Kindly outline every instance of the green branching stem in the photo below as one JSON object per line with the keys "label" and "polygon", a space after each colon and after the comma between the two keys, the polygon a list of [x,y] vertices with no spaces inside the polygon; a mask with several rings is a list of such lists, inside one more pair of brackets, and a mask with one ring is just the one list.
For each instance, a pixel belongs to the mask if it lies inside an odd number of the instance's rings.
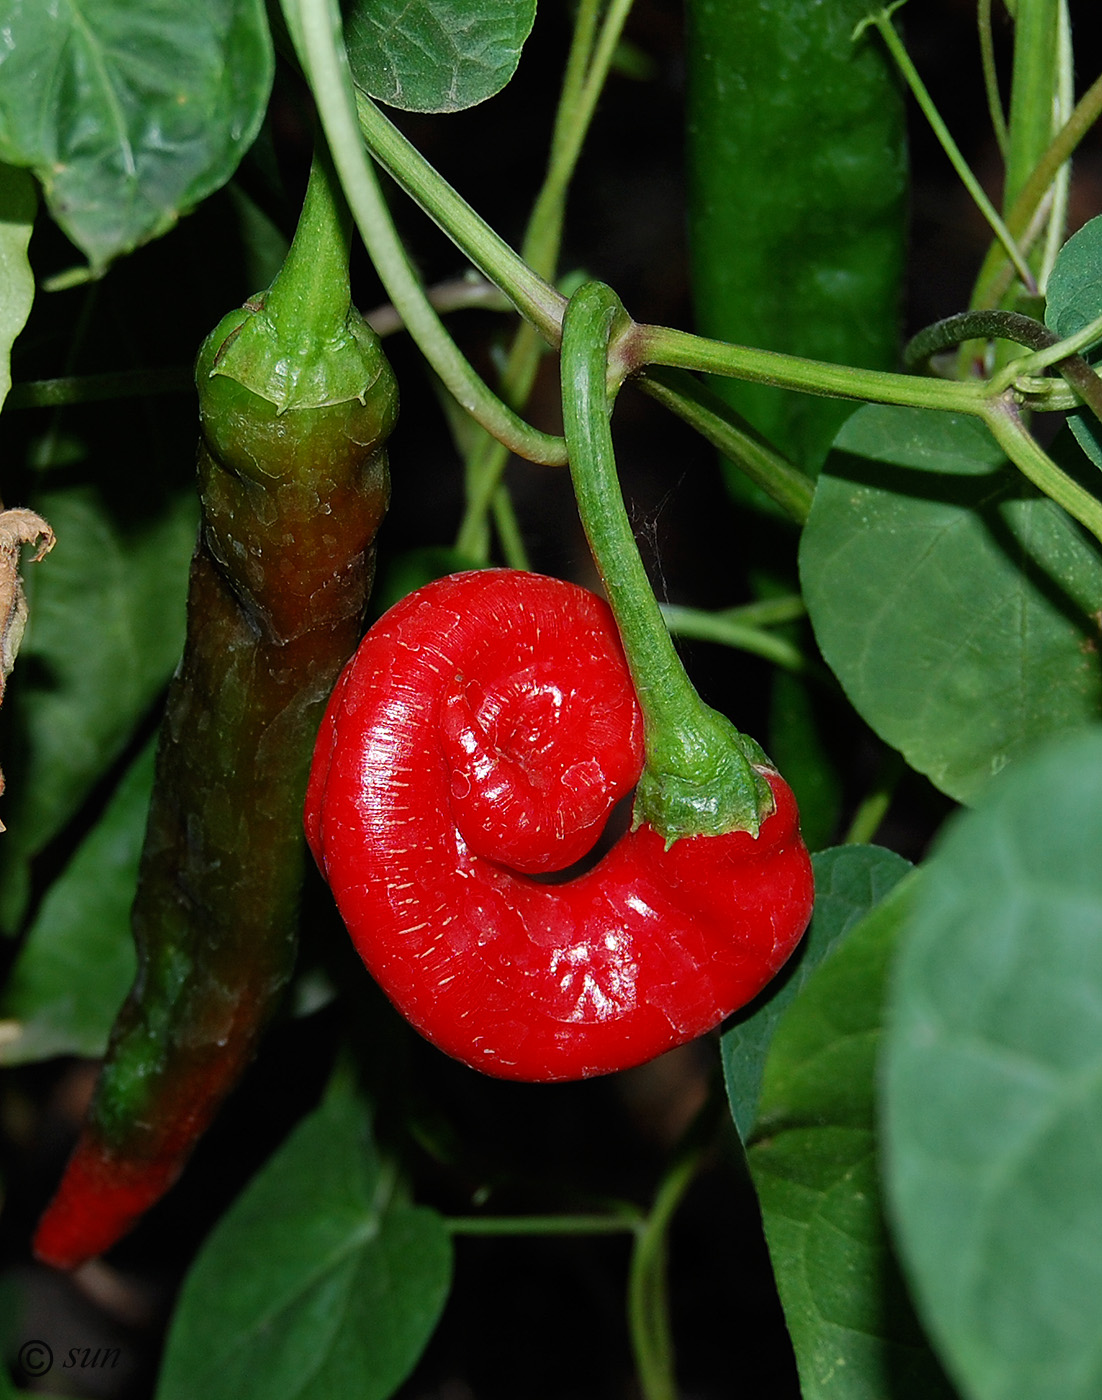
{"label": "green branching stem", "polygon": [[[542,279],[553,280],[557,269],[568,189],[632,0],[614,0],[598,30],[599,0],[585,0],[579,5],[552,136],[548,167],[530,218],[522,250],[523,259]],[[472,557],[484,557],[484,520],[490,501],[500,502],[500,484],[509,454],[496,439],[483,437],[467,462],[468,501],[454,547]],[[506,402],[518,410],[527,402],[536,378],[543,347],[538,329],[530,320],[518,327],[502,372],[501,393]],[[502,535],[498,516],[499,532],[506,558],[515,563],[516,549],[510,549],[508,534]]]}
{"label": "green branching stem", "polygon": [[685,421],[739,468],[748,479],[764,491],[799,525],[806,523],[814,493],[814,481],[778,452],[712,390],[685,371],[656,367],[642,372],[633,382],[646,393]]}
{"label": "green branching stem", "polygon": [[[706,339],[664,327],[635,325],[620,335],[614,348],[615,382],[647,365],[658,364],[727,375],[813,393],[874,402],[958,412],[981,418],[1022,473],[1102,541],[1102,504],[1056,465],[1033,439],[1022,422],[1014,388],[1000,384],[940,380],[837,366]],[[1073,388],[1088,400],[1098,393],[1099,380],[1083,361],[1086,373],[1081,386],[1072,379]],[[1083,373],[1070,356],[1059,362],[1059,368],[1071,376]],[[1022,370],[1017,361],[1005,373],[1016,381]],[[1039,322],[1028,322],[1044,335],[1051,335]],[[1043,394],[1042,381],[1034,387]]]}
{"label": "green branching stem", "polygon": [[1035,292],[1036,286],[1033,274],[1009,230],[987,196],[950,133],[891,21],[892,6],[871,17],[867,22],[875,26],[954,169],[1027,288]]}
{"label": "green branching stem", "polygon": [[1081,401],[1085,403],[1102,419],[1102,382],[1080,352],[1093,346],[1102,336],[1102,317],[1097,318],[1071,337],[1062,339],[1039,321],[1017,313],[995,309],[982,309],[962,313],[944,319],[920,331],[904,349],[904,362],[915,369],[941,351],[973,340],[998,339],[1027,347],[1033,353],[1013,359],[986,384],[987,399],[994,399],[1051,367],[1056,367]]}
{"label": "green branching stem", "polygon": [[1034,439],[1024,424],[1018,407],[1007,396],[989,400],[982,417],[992,435],[1021,472],[1042,492],[1062,507],[1102,544],[1102,502],[1064,472]]}
{"label": "green branching stem", "polygon": [[191,365],[148,370],[133,370],[23,382],[13,385],[5,402],[5,409],[50,408],[133,397],[144,398],[160,394],[194,393],[194,375]]}
{"label": "green branching stem", "polygon": [[903,374],[855,368],[712,340],[671,328],[636,323],[630,335],[621,339],[616,349],[620,377],[653,365],[672,367],[722,375],[818,395],[975,414],[980,413],[987,390],[984,384],[925,379]]}
{"label": "green branching stem", "polygon": [[[788,671],[801,674],[809,670],[809,662],[802,650],[786,638],[769,631],[748,612],[761,605],[752,604],[719,611],[707,611],[676,605],[661,605],[662,616],[671,634],[689,639],[713,642],[756,655]],[[801,600],[797,599],[799,610],[785,608],[785,621],[806,614]]]}
{"label": "green branching stem", "polygon": [[[1038,216],[1059,172],[1067,163],[1080,143],[1102,115],[1102,75],[1082,96],[1064,126],[1059,130],[1022,187],[1006,216],[1006,224],[1019,247],[1027,252],[1044,226],[1044,220]],[[990,248],[979,273],[972,298],[972,307],[977,308],[995,307],[1004,296],[1014,276],[1014,269],[1007,259],[1001,245],[996,242]]]}
{"label": "green branching stem", "polygon": [[637,1230],[628,1279],[628,1319],[633,1351],[644,1400],[677,1400],[673,1339],[670,1326],[667,1286],[668,1237],[673,1217],[716,1140],[719,1122],[725,1111],[722,1087],[716,1084],[690,1124],[657,1191],[650,1212]]}
{"label": "green branching stem", "polygon": [[[1062,0],[1018,0],[1015,16],[1014,58],[1010,100],[1009,135],[1004,186],[1004,208],[1009,209],[1051,141],[1059,50],[1060,11]],[[1029,287],[1031,283],[1023,277],[1023,284]]]}
{"label": "green branching stem", "polygon": [[553,1235],[598,1235],[636,1233],[644,1223],[644,1217],[636,1208],[626,1206],[618,1214],[601,1215],[476,1216],[445,1217],[445,1225],[450,1235],[475,1237]]}
{"label": "green branching stem", "polygon": [[390,218],[375,172],[364,148],[347,61],[340,35],[340,19],[332,0],[282,0],[288,26],[317,103],[320,119],[347,199],[360,232],[390,298],[422,353],[459,403],[494,436],[503,441],[511,451],[538,462],[561,464],[565,459],[563,440],[531,428],[493,394],[456,348],[415,275]]}
{"label": "green branching stem", "polygon": [[[322,121],[350,206],[397,311],[425,355],[460,404],[509,450],[538,462],[561,463],[565,457],[563,440],[530,428],[489,390],[458,352],[407,261],[363,146],[361,128],[378,159],[551,345],[559,340],[564,298],[494,234],[366,98],[355,99],[340,38],[339,16],[331,0],[282,0],[289,25],[317,99]],[[1010,366],[997,383],[958,382],[860,369],[712,341],[670,328],[631,324],[624,315],[609,346],[608,380],[617,388],[629,374],[638,375],[642,386],[705,433],[777,498],[796,519],[806,518],[811,485],[771,449],[715,408],[695,381],[673,377],[653,367],[724,375],[814,394],[970,414],[982,418],[1021,470],[1100,539],[1099,502],[1058,468],[1030,436],[1021,421],[1016,398],[1042,409],[1066,405],[1057,382],[1038,381],[1026,395],[1005,386]],[[1039,173],[1059,168],[1102,103],[1102,79],[1087,94],[1020,191],[1013,217],[1041,184]],[[1097,381],[1068,359],[1058,363],[1085,402],[1091,403]],[[585,81],[568,74],[571,91],[593,95],[598,89],[598,62],[592,57]],[[884,11],[875,22],[894,51],[903,51]],[[557,136],[552,161],[569,156],[572,143],[562,129]],[[1003,240],[1021,276],[1020,253],[1012,238]]]}
{"label": "green branching stem", "polygon": [[992,0],[979,0],[977,19],[985,90],[992,126],[1000,152],[1005,159],[1009,141],[1008,127],[1000,93],[995,58],[991,8]]}
{"label": "green branching stem", "polygon": [[[537,328],[548,343],[557,347],[566,300],[555,288],[539,277],[511,247],[481,218],[364,93],[356,90],[354,98],[360,133],[376,160],[486,277],[503,289],[520,314]],[[300,6],[312,0],[284,0]]]}

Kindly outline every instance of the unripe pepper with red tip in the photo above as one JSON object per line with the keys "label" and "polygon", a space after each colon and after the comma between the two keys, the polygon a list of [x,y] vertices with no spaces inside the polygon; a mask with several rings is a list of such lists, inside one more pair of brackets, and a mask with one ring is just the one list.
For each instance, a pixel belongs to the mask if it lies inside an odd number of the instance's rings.
{"label": "unripe pepper with red tip", "polygon": [[156,779],[132,920],[139,958],[138,976],[116,1022],[86,1123],[57,1194],[39,1224],[34,1250],[46,1262],[69,1268],[108,1249],[171,1186],[218,1107],[251,1059],[294,967],[300,881],[304,866],[301,807],[314,736],[332,685],[360,637],[373,568],[373,541],[389,497],[385,442],[396,416],[396,386],[376,338],[351,307],[347,274],[348,226],[323,164],[315,164],[293,249],[269,291],[223,319],[200,350],[197,367],[202,432],[198,466],[203,521],[190,575],[186,648],[169,696],[158,749]]}

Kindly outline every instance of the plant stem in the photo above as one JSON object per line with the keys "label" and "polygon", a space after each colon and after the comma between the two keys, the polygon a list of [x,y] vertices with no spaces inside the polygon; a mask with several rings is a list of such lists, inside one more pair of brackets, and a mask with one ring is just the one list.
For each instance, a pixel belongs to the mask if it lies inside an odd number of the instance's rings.
{"label": "plant stem", "polygon": [[647,822],[671,842],[682,836],[746,830],[755,833],[771,807],[770,789],[755,765],[763,760],[759,750],[722,716],[704,704],[693,687],[674,648],[643,566],[620,493],[609,421],[608,367],[611,341],[633,334],[633,326],[613,292],[600,283],[586,283],[571,299],[564,322],[562,353],[563,414],[572,474],[580,515],[618,627],[644,719],[646,762],[636,793],[635,823]]}
{"label": "plant stem", "polygon": [[[1009,136],[1003,197],[1004,209],[1009,210],[1051,141],[1053,122],[1055,76],[1058,62],[1059,0],[1018,0],[1015,18],[1014,59],[1010,101]],[[1023,284],[1029,287],[1031,279],[1023,278]]]}
{"label": "plant stem", "polygon": [[673,369],[652,368],[642,373],[635,381],[636,385],[696,430],[742,471],[747,478],[763,490],[798,524],[806,523],[814,493],[814,482],[772,447],[713,391],[686,372]]}
{"label": "plant stem", "polygon": [[991,394],[995,396],[1024,377],[1039,375],[1050,366],[1055,366],[1083,401],[1102,419],[1102,382],[1080,352],[1095,346],[1102,336],[1102,316],[1099,316],[1073,335],[1061,340],[1046,329],[1047,338],[1043,346],[1026,355],[1012,361],[988,383]]}
{"label": "plant stem", "polygon": [[712,1144],[723,1109],[722,1091],[715,1086],[690,1124],[657,1191],[650,1212],[638,1228],[629,1270],[628,1291],[628,1320],[634,1355],[644,1400],[677,1400],[673,1342],[670,1326],[667,1287],[668,1234],[672,1220]]}
{"label": "plant stem", "polygon": [[992,126],[1000,152],[1005,160],[1009,141],[1008,127],[999,89],[997,69],[995,61],[991,11],[992,0],[979,0],[977,19],[985,89]]}
{"label": "plant stem", "polygon": [[[524,318],[533,324],[549,344],[558,346],[566,298],[531,270],[517,252],[508,246],[431,165],[365,94],[357,90],[354,97],[360,132],[377,161],[488,279],[501,288]],[[290,0],[299,5],[305,0]]]}
{"label": "plant stem", "polygon": [[432,306],[411,267],[386,208],[374,170],[364,151],[347,63],[340,35],[340,17],[330,0],[282,0],[288,26],[317,102],[319,114],[348,203],[386,290],[422,353],[459,403],[490,432],[518,454],[540,462],[561,464],[565,459],[562,440],[529,427],[490,391],[457,349]]}
{"label": "plant stem", "polygon": [[1022,473],[1041,491],[1062,507],[1102,544],[1102,502],[1064,472],[1039,445],[1026,428],[1016,407],[1004,397],[990,400],[982,417],[992,435]]}
{"label": "plant stem", "polygon": [[504,560],[508,567],[527,571],[531,568],[523,538],[509,494],[503,489],[497,489],[493,501],[493,517]]}
{"label": "plant stem", "polygon": [[190,365],[147,370],[131,370],[24,382],[13,385],[4,405],[6,409],[52,408],[75,404],[135,397],[146,397],[164,393],[194,393],[194,374]]}
{"label": "plant stem", "polygon": [[[614,0],[596,36],[599,0],[585,0],[579,5],[552,136],[548,168],[529,221],[522,250],[523,259],[541,278],[553,279],[558,265],[567,191],[632,0]],[[498,500],[498,489],[509,455],[494,439],[484,438],[467,463],[468,503],[454,545],[462,553],[474,556],[484,535],[483,524],[489,500]],[[515,410],[527,403],[538,369],[543,346],[533,325],[524,321],[514,337],[501,378],[501,395]]]}
{"label": "plant stem", "polygon": [[807,659],[799,648],[787,640],[739,619],[739,609],[712,612],[674,605],[661,605],[662,617],[672,635],[718,643],[756,655],[794,673],[802,673],[808,669]]}
{"label": "plant stem", "polygon": [[[1058,0],[1057,33],[1057,54],[1052,97],[1052,111],[1048,133],[1049,137],[1066,122],[1074,106],[1074,59],[1071,30],[1066,0]],[[1045,242],[1037,263],[1039,288],[1044,292],[1061,247],[1066,239],[1071,182],[1071,164],[1065,163],[1057,171],[1052,182],[1050,206],[1047,219]],[[1047,147],[1047,141],[1036,155],[1039,161]]]}
{"label": "plant stem", "polygon": [[627,1213],[620,1215],[554,1215],[487,1217],[445,1217],[446,1228],[452,1236],[585,1235],[632,1233],[640,1229],[640,1218],[637,1212]]}
{"label": "plant stem", "polygon": [[947,128],[891,21],[889,9],[869,18],[882,37],[890,53],[958,176],[1012,262],[1025,286],[1035,292],[1036,287],[1032,272],[1003,221],[988,198]]}
{"label": "plant stem", "polygon": [[718,374],[824,396],[976,414],[982,413],[986,387],[981,384],[929,379],[895,373],[842,366],[708,339],[671,328],[638,324],[618,347],[620,375],[654,364]]}
{"label": "plant stem", "polygon": [[[1068,161],[1084,137],[1093,127],[1102,113],[1102,75],[1083,95],[1065,124],[1058,132],[1029,176],[1006,216],[1007,226],[1021,247],[1028,251],[1039,229],[1030,234],[1030,228],[1058,172]],[[996,242],[988,251],[977,279],[971,303],[975,309],[998,306],[1014,274],[1000,245]]]}
{"label": "plant stem", "polygon": [[[1030,348],[1030,353],[1011,359],[985,386],[987,398],[994,399],[1040,375],[1050,366],[1056,366],[1079,400],[1087,404],[1102,418],[1102,383],[1090,365],[1079,352],[1092,346],[1102,335],[1102,315],[1073,335],[1061,340],[1041,322],[1015,312],[997,309],[977,309],[954,315],[927,327],[913,338],[904,349],[903,358],[908,366],[917,367],[942,350],[974,340],[1001,340]],[[1037,379],[1036,390],[1052,397],[1044,379]],[[1045,405],[1050,408],[1069,406],[1058,402]]]}
{"label": "plant stem", "polygon": [[[429,301],[438,312],[450,312],[472,308],[504,312],[513,310],[512,304],[496,286],[477,274],[471,273],[435,284],[425,289]],[[405,329],[397,308],[387,301],[364,314],[364,319],[381,339]]]}
{"label": "plant stem", "polygon": [[862,800],[843,839],[843,844],[867,844],[873,840],[890,807],[900,780],[905,770],[905,765],[901,755],[896,750],[884,749],[873,786]]}

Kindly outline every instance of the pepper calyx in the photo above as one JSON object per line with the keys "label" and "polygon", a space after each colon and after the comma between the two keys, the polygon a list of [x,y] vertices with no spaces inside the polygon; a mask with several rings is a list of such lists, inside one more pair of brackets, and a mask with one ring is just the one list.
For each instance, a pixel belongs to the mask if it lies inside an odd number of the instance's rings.
{"label": "pepper calyx", "polygon": [[637,787],[633,813],[633,829],[647,823],[665,839],[667,849],[684,836],[721,836],[737,831],[747,832],[756,838],[764,821],[776,807],[773,794],[765,775],[774,767],[756,742],[739,732],[727,718],[704,704],[692,726],[647,737],[647,762]]}

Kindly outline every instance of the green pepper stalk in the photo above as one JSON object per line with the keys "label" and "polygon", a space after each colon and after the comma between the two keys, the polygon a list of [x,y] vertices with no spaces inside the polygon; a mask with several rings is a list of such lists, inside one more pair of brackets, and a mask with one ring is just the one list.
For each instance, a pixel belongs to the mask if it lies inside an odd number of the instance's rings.
{"label": "green pepper stalk", "polygon": [[644,719],[646,762],[635,797],[634,823],[652,825],[669,843],[688,835],[721,835],[740,830],[756,834],[773,807],[772,794],[761,768],[768,763],[759,746],[699,697],[678,657],[645,573],[620,493],[609,421],[611,409],[608,387],[610,348],[615,340],[629,335],[634,326],[613,291],[602,283],[590,282],[579,288],[569,302],[563,325],[562,368],[564,429],[579,512],[618,627]]}
{"label": "green pepper stalk", "polygon": [[175,1181],[202,1132],[251,1059],[293,969],[304,851],[300,817],[311,749],[331,686],[359,640],[373,569],[373,541],[389,500],[385,443],[398,410],[395,384],[377,339],[351,306],[348,272],[350,224],[325,159],[317,159],[311,175],[298,230],[284,266],[268,291],[225,317],[200,349],[196,370],[202,431],[197,462],[203,520],[191,568],[185,655],[171,687],[159,744],[156,779],[132,919],[139,958],[137,978],[119,1014],[86,1123],[62,1182],[36,1233],[36,1254],[57,1267],[73,1267],[113,1245]]}

